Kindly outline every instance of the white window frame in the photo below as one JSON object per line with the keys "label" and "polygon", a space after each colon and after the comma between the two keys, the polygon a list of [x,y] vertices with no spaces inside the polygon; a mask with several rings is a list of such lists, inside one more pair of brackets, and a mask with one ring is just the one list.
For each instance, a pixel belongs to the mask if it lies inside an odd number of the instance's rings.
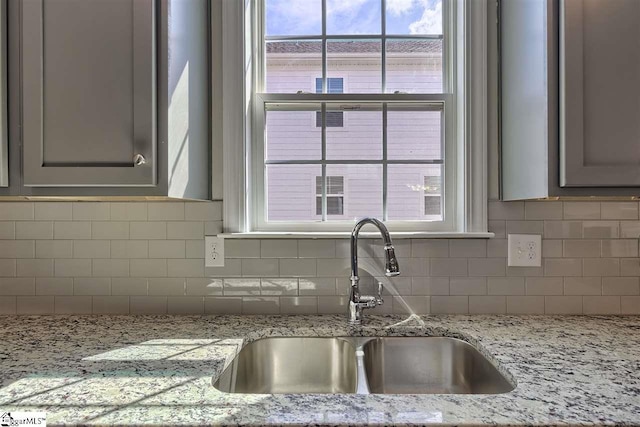
{"label": "white window frame", "polygon": [[[487,226],[487,16],[488,0],[451,0],[445,4],[448,9],[450,34],[445,35],[444,60],[456,66],[443,66],[450,75],[443,80],[455,86],[455,91],[445,87],[445,94],[429,95],[384,94],[380,95],[324,94],[322,100],[351,101],[356,99],[360,102],[388,100],[417,101],[444,101],[445,116],[456,118],[442,123],[445,134],[453,140],[445,142],[444,162],[451,161],[451,165],[445,164],[445,191],[453,190],[452,194],[445,194],[446,221],[436,224],[424,221],[387,221],[390,232],[432,235],[460,235],[488,237]],[[252,188],[263,188],[262,173],[256,173],[257,158],[262,165],[264,144],[256,144],[256,138],[263,133],[253,129],[264,129],[264,102],[277,102],[280,95],[259,95],[261,89],[255,86],[263,81],[261,71],[254,56],[253,46],[262,46],[260,22],[254,23],[256,0],[229,0],[221,3],[222,34],[212,34],[222,38],[221,56],[213,58],[213,70],[220,69],[222,77],[222,94],[214,95],[214,102],[220,102],[223,107],[222,127],[219,131],[222,143],[223,171],[214,172],[214,181],[220,179],[223,183],[223,215],[225,232],[252,235],[267,233],[312,233],[346,232],[353,226],[353,221],[338,221],[271,224],[264,221],[264,191],[251,192]],[[320,100],[315,94],[299,94],[300,101],[307,102]]]}

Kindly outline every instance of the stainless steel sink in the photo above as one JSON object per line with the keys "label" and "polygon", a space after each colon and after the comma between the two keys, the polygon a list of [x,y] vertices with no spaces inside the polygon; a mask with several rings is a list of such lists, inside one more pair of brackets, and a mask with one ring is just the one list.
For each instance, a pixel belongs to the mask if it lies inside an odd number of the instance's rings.
{"label": "stainless steel sink", "polygon": [[382,394],[487,394],[506,393],[515,388],[473,345],[457,339],[441,337],[376,337],[360,338],[279,337],[259,339],[246,345],[214,384],[218,390],[229,393],[272,394],[335,393]]}
{"label": "stainless steel sink", "polygon": [[214,385],[218,390],[230,393],[257,393],[262,394],[305,393],[355,393],[357,380],[355,348],[346,340],[335,338],[296,337],[266,338],[252,342],[243,348],[239,354]]}
{"label": "stainless steel sink", "polygon": [[515,388],[480,352],[467,342],[453,338],[439,337],[385,337],[369,341],[364,347],[364,362],[370,393],[399,394],[493,394],[511,392]]}

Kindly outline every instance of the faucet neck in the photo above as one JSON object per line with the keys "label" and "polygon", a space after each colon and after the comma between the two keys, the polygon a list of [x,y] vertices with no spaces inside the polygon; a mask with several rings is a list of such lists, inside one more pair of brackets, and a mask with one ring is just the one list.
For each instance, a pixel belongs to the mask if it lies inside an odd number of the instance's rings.
{"label": "faucet neck", "polygon": [[[380,221],[374,218],[361,218],[355,225],[352,231],[350,239],[351,259],[351,278],[358,277],[358,239],[360,231],[365,224],[372,224],[379,230],[384,242],[385,248],[392,245],[391,237],[385,225]],[[353,278],[352,281],[352,285],[357,285],[357,279],[354,283]]]}

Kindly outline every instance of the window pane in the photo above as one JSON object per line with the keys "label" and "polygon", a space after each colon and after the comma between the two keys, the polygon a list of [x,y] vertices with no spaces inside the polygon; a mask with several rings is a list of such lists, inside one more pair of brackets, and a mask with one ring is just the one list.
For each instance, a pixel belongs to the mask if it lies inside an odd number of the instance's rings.
{"label": "window pane", "polygon": [[343,93],[380,93],[382,87],[381,42],[378,38],[373,40],[327,40],[327,73],[330,78],[340,78],[344,79]]}
{"label": "window pane", "polygon": [[322,175],[322,169],[320,165],[266,165],[266,205],[267,221],[319,221],[316,211],[317,196],[316,191],[316,177]]}
{"label": "window pane", "polygon": [[386,92],[392,93],[397,91],[411,93],[443,93],[442,40],[412,39],[403,39],[401,40],[388,40],[386,44]]}
{"label": "window pane", "polygon": [[327,8],[327,34],[333,35],[362,34],[381,34],[381,0],[361,0],[357,1],[349,0],[327,0],[326,4]]}
{"label": "window pane", "polygon": [[270,41],[266,43],[266,93],[295,93],[299,91],[312,92],[316,91],[316,76],[322,76],[322,42],[318,40],[306,40],[302,41]]}
{"label": "window pane", "polygon": [[289,35],[322,35],[322,4],[321,0],[266,0],[266,36]]}
{"label": "window pane", "polygon": [[[382,160],[382,113],[380,105],[367,105],[366,109],[356,110],[334,111],[342,107],[339,105],[327,104],[326,154],[328,160]],[[340,115],[343,126],[331,126],[337,124],[330,122],[330,118],[335,115]],[[345,106],[345,108],[357,108],[354,106]],[[331,120],[338,121],[337,117]]]}
{"label": "window pane", "polygon": [[386,0],[386,30],[387,34],[442,35],[442,0]]}
{"label": "window pane", "polygon": [[388,206],[387,211],[389,220],[415,220],[438,221],[443,220],[442,210],[443,202],[442,194],[444,194],[440,185],[443,168],[439,165],[388,165],[388,185],[387,190]]}
{"label": "window pane", "polygon": [[365,216],[371,216],[382,218],[382,165],[327,165],[326,172],[328,176],[340,176],[344,177],[343,215],[331,215],[327,217],[329,221],[334,220],[351,220]]}
{"label": "window pane", "polygon": [[392,160],[438,160],[443,158],[442,148],[441,111],[422,111],[414,107],[413,109],[390,105],[387,112],[387,136],[388,158]]}
{"label": "window pane", "polygon": [[265,154],[267,160],[321,160],[321,127],[317,127],[316,116],[321,108],[318,104],[310,106],[299,106],[305,110],[299,111],[290,111],[270,110],[266,111],[266,147]]}

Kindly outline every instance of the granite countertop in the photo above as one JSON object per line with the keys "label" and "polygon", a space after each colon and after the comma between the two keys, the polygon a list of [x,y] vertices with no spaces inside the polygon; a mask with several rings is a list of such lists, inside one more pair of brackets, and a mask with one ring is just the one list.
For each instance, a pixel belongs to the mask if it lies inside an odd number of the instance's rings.
{"label": "granite countertop", "polygon": [[[145,316],[71,316],[67,317],[0,317],[0,411],[46,411],[48,425],[67,424],[97,425],[296,424],[351,425],[366,424],[525,425],[640,425],[640,317],[460,316],[424,316],[420,322],[399,316],[368,316],[369,322],[364,328],[349,329],[343,316],[312,316],[268,317],[240,316],[199,317]],[[211,383],[246,342],[265,336],[432,335],[461,337],[492,357],[494,362],[517,382],[517,388],[510,393],[495,395],[257,395],[225,394],[214,389]]]}

